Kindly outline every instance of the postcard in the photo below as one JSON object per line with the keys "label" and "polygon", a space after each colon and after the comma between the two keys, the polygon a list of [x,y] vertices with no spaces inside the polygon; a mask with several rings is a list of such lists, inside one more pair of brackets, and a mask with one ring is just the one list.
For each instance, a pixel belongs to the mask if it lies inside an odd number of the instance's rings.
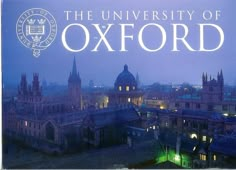
{"label": "postcard", "polygon": [[231,0],[220,1],[208,0],[152,0],[146,1],[142,0],[116,1],[103,0],[99,1],[83,0],[79,1],[71,0],[52,1],[40,0],[33,1],[27,0],[4,0],[2,4],[2,125],[2,167],[8,169],[117,169],[130,168],[134,169],[211,168],[236,168],[236,73],[235,69],[236,61],[236,38],[235,1]]}

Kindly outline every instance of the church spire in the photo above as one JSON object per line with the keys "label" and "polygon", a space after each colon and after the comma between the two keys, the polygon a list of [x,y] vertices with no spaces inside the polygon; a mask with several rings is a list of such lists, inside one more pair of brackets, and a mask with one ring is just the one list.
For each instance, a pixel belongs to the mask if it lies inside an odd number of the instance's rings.
{"label": "church spire", "polygon": [[220,75],[223,80],[223,73],[221,68]]}
{"label": "church spire", "polygon": [[69,77],[68,81],[71,82],[76,82],[80,83],[81,81],[79,74],[79,72],[77,72],[76,61],[74,56],[73,64],[72,71],[72,73],[71,71]]}
{"label": "church spire", "polygon": [[73,65],[72,72],[72,76],[76,76],[77,74],[77,70],[75,57],[74,56]]}

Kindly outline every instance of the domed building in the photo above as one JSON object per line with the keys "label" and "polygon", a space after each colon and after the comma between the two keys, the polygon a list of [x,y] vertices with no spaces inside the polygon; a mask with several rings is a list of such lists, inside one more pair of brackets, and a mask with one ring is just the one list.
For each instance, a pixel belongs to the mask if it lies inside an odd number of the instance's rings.
{"label": "domed building", "polygon": [[135,78],[132,73],[129,72],[127,64],[126,66],[125,64],[124,69],[118,76],[116,80],[114,85],[114,89],[109,93],[109,106],[125,105],[133,103],[132,104],[139,106],[142,104],[143,100],[143,93],[139,88],[138,90],[137,82]]}

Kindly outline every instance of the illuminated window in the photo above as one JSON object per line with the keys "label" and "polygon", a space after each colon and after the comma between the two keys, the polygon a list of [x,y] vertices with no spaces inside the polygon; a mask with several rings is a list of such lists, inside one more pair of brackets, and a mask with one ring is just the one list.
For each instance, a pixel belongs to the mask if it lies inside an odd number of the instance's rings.
{"label": "illuminated window", "polygon": [[154,131],[155,130],[155,126],[153,126]]}
{"label": "illuminated window", "polygon": [[200,154],[200,160],[206,161],[206,155],[202,154]]}
{"label": "illuminated window", "polygon": [[202,136],[202,141],[206,141],[206,136]]}
{"label": "illuminated window", "polygon": [[190,135],[190,137],[191,139],[196,138],[197,140],[197,134],[194,133]]}
{"label": "illuminated window", "polygon": [[213,159],[215,162],[217,158],[216,155],[213,155]]}
{"label": "illuminated window", "polygon": [[133,86],[133,90],[135,90],[135,86]]}
{"label": "illuminated window", "polygon": [[131,102],[131,100],[132,99],[128,98],[128,102]]}
{"label": "illuminated window", "polygon": [[122,86],[119,86],[119,91],[122,91]]}
{"label": "illuminated window", "polygon": [[26,121],[25,120],[24,124],[27,128],[28,125],[28,122]]}
{"label": "illuminated window", "polygon": [[126,91],[129,91],[129,86],[126,86]]}
{"label": "illuminated window", "polygon": [[183,120],[183,124],[184,123],[187,121]]}

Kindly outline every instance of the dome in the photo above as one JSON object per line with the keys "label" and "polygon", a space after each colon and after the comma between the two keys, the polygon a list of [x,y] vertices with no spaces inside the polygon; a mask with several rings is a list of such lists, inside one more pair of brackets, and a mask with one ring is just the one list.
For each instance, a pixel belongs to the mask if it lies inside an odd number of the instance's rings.
{"label": "dome", "polygon": [[126,65],[125,64],[124,69],[118,76],[115,82],[115,89],[119,91],[132,91],[136,90],[137,86],[137,83],[134,76],[133,75],[133,74],[128,71],[128,66]]}

